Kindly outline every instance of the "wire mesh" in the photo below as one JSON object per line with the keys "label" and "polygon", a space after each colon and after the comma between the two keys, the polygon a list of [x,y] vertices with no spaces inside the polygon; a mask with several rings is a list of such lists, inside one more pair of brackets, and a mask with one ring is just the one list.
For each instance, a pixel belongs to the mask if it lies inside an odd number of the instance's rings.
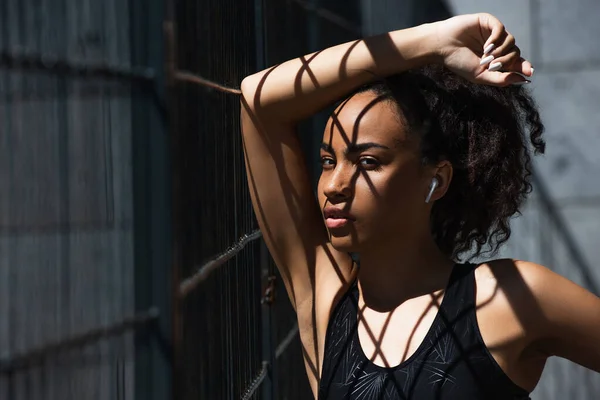
{"label": "wire mesh", "polygon": [[[266,308],[261,293],[261,272],[274,270],[272,263],[257,244],[247,244],[247,248],[229,253],[237,256],[218,269],[212,267],[216,259],[208,262],[200,272],[190,268],[231,244],[237,237],[250,231],[254,223],[246,186],[239,132],[239,105],[235,93],[241,79],[262,63],[271,65],[327,45],[356,38],[357,29],[348,29],[348,16],[357,18],[358,1],[349,7],[339,7],[344,13],[338,14],[309,2],[267,0],[263,2],[245,1],[206,2],[184,1],[175,3],[173,79],[203,86],[174,84],[172,127],[175,144],[174,151],[178,159],[176,168],[180,181],[176,194],[179,217],[176,244],[180,269],[176,276],[188,277],[179,288],[186,296],[181,306],[178,361],[178,398],[237,398],[260,394],[259,386],[267,381],[278,390],[270,395],[274,398],[302,399],[312,397],[305,376],[295,317],[282,285],[276,285],[275,302]],[[271,347],[271,354],[285,363],[287,370],[279,372],[277,367],[264,360],[265,346]],[[268,331],[270,324],[259,326],[270,306],[274,309],[276,323],[273,337]],[[311,127],[304,126],[305,142],[312,143]],[[264,10],[262,25],[255,25],[257,9]],[[264,61],[253,58],[264,50]],[[201,284],[192,284],[202,274]],[[204,271],[214,271],[208,276]],[[201,343],[197,337],[205,338]]]}
{"label": "wire mesh", "polygon": [[[230,93],[206,89],[201,86],[182,82],[173,85],[171,101],[172,136],[174,141],[175,169],[180,183],[177,187],[175,206],[184,220],[176,221],[175,244],[178,254],[179,276],[188,277],[197,272],[195,267],[225,249],[243,235],[255,229],[249,196],[247,191],[239,131],[239,97]],[[238,400],[262,366],[260,324],[260,245],[257,241],[248,243],[238,255],[212,274],[180,303],[180,324],[176,349],[176,399],[221,398]],[[254,3],[249,1],[196,1],[184,0],[173,3],[174,19],[175,55],[177,70],[188,71],[206,80],[231,88],[238,87],[243,77],[254,70],[255,61]]]}
{"label": "wire mesh", "polygon": [[204,264],[191,276],[180,283],[179,288],[179,294],[184,297],[189,293],[194,290],[197,286],[208,278],[209,274],[238,254],[248,243],[261,237],[261,232],[257,230],[249,234],[243,235],[237,242],[232,245],[225,251]]}

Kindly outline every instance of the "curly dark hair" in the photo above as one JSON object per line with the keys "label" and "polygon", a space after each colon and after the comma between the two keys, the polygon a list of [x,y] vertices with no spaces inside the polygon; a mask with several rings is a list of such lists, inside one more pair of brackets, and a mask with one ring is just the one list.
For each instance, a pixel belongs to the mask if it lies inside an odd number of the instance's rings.
{"label": "curly dark hair", "polygon": [[[535,101],[522,86],[514,86],[502,88],[472,83],[439,65],[430,65],[378,80],[359,89],[357,93],[370,91],[396,104],[400,115],[410,132],[418,135],[423,165],[448,160],[453,166],[453,178],[446,195],[432,205],[431,228],[436,243],[443,252],[456,260],[460,255],[473,250],[470,259],[485,253],[494,253],[511,235],[510,218],[519,212],[520,206],[531,190],[531,157],[530,142],[535,154],[544,153],[545,143],[541,136],[544,130]],[[486,243],[490,248],[483,252]]]}

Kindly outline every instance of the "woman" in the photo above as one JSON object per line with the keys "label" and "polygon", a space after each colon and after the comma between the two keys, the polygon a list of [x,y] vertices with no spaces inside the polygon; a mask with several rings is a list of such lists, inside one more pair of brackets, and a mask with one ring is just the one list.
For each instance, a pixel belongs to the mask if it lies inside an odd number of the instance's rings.
{"label": "woman", "polygon": [[[542,127],[534,103],[522,87],[535,72],[500,21],[488,14],[467,15],[344,44],[289,61],[246,78],[242,84],[242,120],[247,172],[254,208],[267,245],[279,269],[298,318],[306,368],[314,396],[323,399],[527,399],[538,381],[547,358],[555,354],[600,372],[600,299],[542,266],[523,261],[495,260],[478,265],[457,263],[460,255],[480,255],[486,244],[495,249],[510,236],[509,222],[529,190],[529,141],[536,152],[543,152]],[[315,201],[294,125],[342,98],[326,125],[321,146],[322,172]],[[350,253],[359,253],[360,267],[354,263]]]}

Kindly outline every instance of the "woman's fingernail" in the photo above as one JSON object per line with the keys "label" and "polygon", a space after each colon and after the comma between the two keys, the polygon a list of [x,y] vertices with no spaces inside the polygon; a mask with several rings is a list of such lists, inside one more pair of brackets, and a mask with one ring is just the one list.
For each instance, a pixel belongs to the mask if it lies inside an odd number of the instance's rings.
{"label": "woman's fingernail", "polygon": [[481,59],[480,64],[480,66],[483,66],[491,62],[491,61],[495,58],[491,55]]}
{"label": "woman's fingernail", "polygon": [[527,75],[523,73],[517,72],[512,72],[514,73],[518,75],[519,75],[525,79],[530,79],[533,75],[533,73],[532,73],[529,75]]}
{"label": "woman's fingernail", "polygon": [[502,67],[502,63],[500,62],[496,62],[491,64],[490,64],[488,68],[489,71],[497,71],[501,69]]}
{"label": "woman's fingernail", "polygon": [[531,83],[531,81],[527,80],[523,81],[517,82],[510,84],[513,86],[520,86]]}
{"label": "woman's fingernail", "polygon": [[490,44],[489,45],[485,47],[483,54],[484,55],[488,54],[490,52],[495,48],[495,44],[492,43]]}
{"label": "woman's fingernail", "polygon": [[532,77],[534,73],[534,69],[532,66],[531,71],[530,77]]}

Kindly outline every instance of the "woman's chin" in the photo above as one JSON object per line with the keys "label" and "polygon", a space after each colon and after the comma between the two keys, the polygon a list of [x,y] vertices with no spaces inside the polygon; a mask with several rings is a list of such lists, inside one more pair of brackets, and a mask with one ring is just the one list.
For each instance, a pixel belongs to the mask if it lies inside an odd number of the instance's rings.
{"label": "woman's chin", "polygon": [[358,241],[354,238],[350,236],[336,236],[330,235],[330,242],[333,248],[341,252],[351,253],[355,252],[359,252],[359,248]]}

